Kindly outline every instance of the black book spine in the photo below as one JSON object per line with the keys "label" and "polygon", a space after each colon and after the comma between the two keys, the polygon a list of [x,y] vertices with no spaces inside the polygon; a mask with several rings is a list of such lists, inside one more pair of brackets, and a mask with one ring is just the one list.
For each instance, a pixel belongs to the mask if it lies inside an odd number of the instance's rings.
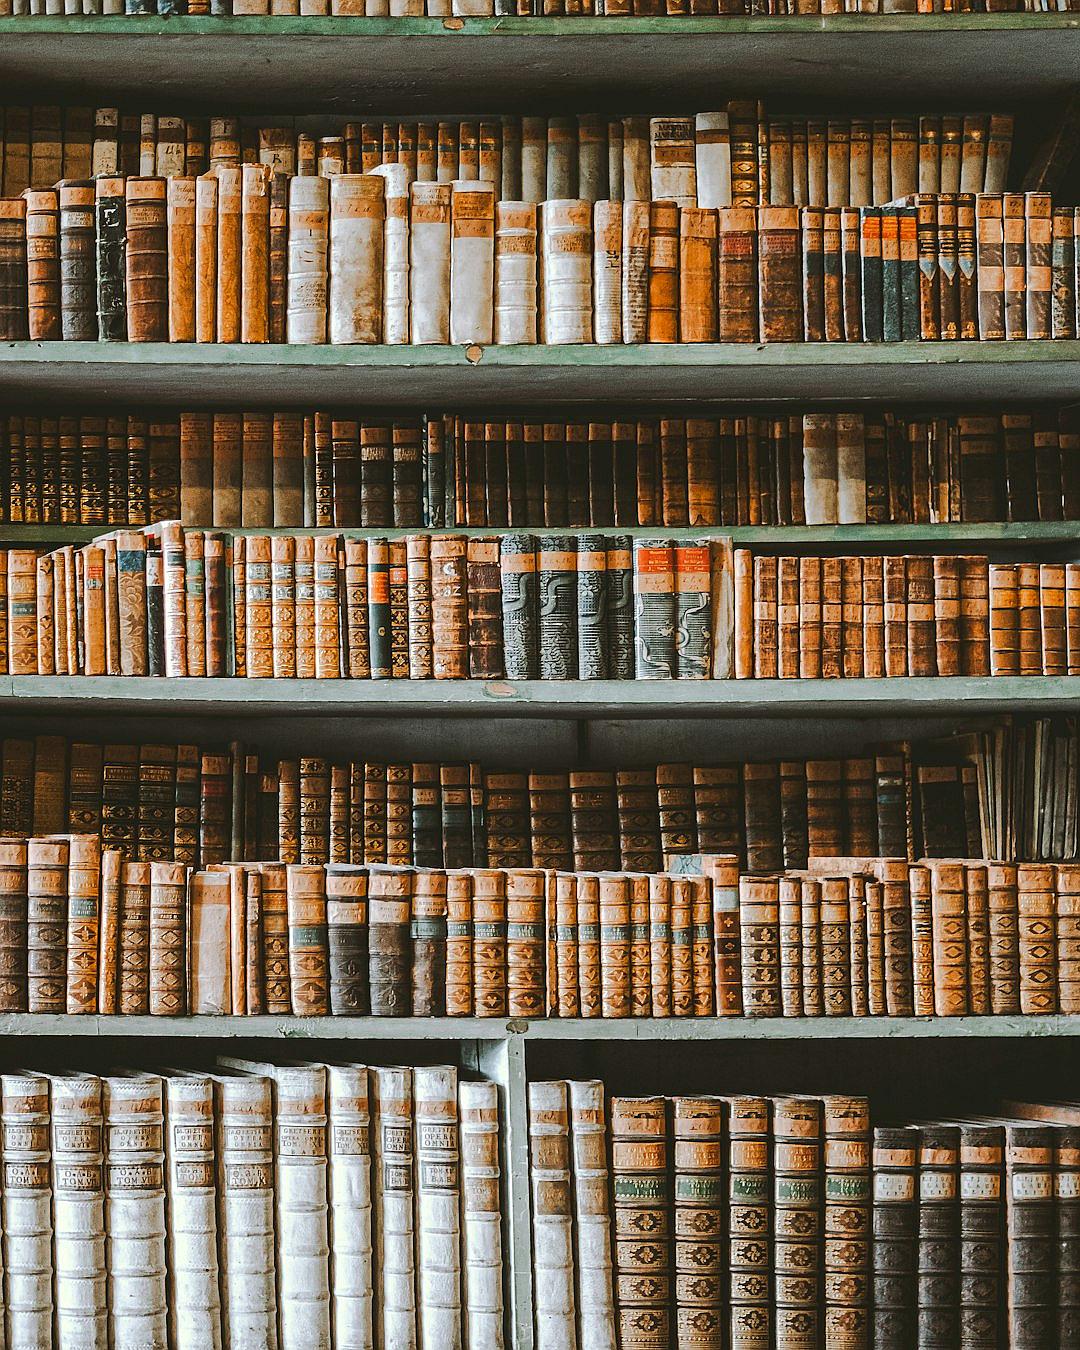
{"label": "black book spine", "polygon": [[607,649],[606,579],[607,541],[602,535],[582,535],[578,537],[577,556],[577,591],[578,675],[579,679],[604,679],[608,677]]}
{"label": "black book spine", "polygon": [[390,553],[387,538],[371,538],[368,543],[369,658],[371,678],[390,678],[392,674],[391,639]]}
{"label": "black book spine", "polygon": [[577,604],[576,539],[571,535],[545,535],[538,539],[538,670],[540,679],[577,679]]}
{"label": "black book spine", "polygon": [[902,207],[897,210],[899,235],[899,301],[901,333],[904,341],[916,341],[920,339],[919,269],[917,235],[917,221],[918,213],[916,207]]}
{"label": "black book spine", "polygon": [[96,214],[97,252],[96,262],[97,286],[98,338],[104,341],[123,341],[127,339],[126,264],[126,212],[124,179],[102,178],[97,180]]}
{"label": "black book spine", "polygon": [[917,1269],[918,1335],[915,1343],[923,1350],[948,1350],[959,1345],[959,1132],[956,1126],[930,1125],[920,1128],[919,1159],[920,1167],[918,1219],[918,1260]]}
{"label": "black book spine", "polygon": [[62,332],[64,340],[92,341],[97,339],[94,187],[92,183],[59,183],[60,223],[60,282]]}
{"label": "black book spine", "polygon": [[881,227],[882,339],[887,342],[899,341],[903,338],[901,311],[899,208],[887,206],[880,209]]}
{"label": "black book spine", "polygon": [[999,1344],[1002,1298],[1004,1192],[1003,1187],[1004,1136],[1001,1126],[971,1126],[960,1128],[960,1159],[962,1182],[960,1199],[960,1350],[975,1350]]}
{"label": "black book spine", "polygon": [[538,673],[538,588],[536,538],[529,534],[506,534],[500,539],[500,556],[504,657],[506,677],[512,680],[535,679]]}
{"label": "black book spine", "polygon": [[164,675],[163,565],[163,557],[158,540],[148,539],[146,569],[147,643],[147,675],[160,677]]}
{"label": "black book spine", "polygon": [[1057,1233],[1057,1280],[1058,1344],[1062,1348],[1080,1344],[1080,1185],[1080,1129],[1076,1126],[1061,1126],[1056,1129],[1055,1174]]}
{"label": "black book spine", "polygon": [[634,679],[634,613],[632,540],[628,535],[618,535],[607,538],[607,623],[608,679]]}
{"label": "black book spine", "polygon": [[860,209],[862,330],[864,341],[883,341],[882,224],[882,212],[880,208],[866,207]]}
{"label": "black book spine", "polygon": [[873,1133],[872,1165],[873,1169],[873,1350],[907,1350],[917,1344],[916,1328],[918,1184],[916,1168],[918,1134],[911,1128],[876,1128]]}

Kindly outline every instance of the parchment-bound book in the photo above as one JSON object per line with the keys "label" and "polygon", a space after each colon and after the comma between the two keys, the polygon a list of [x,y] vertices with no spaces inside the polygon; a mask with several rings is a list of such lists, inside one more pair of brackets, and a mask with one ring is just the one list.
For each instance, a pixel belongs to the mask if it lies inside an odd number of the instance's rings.
{"label": "parchment-bound book", "polygon": [[334,343],[376,343],[382,340],[386,187],[384,178],[376,175],[352,175],[340,174],[330,179],[329,264],[329,342]]}
{"label": "parchment-bound book", "polygon": [[414,1208],[415,1170],[413,1138],[413,1104],[412,1069],[399,1067],[380,1067],[369,1070],[373,1092],[374,1162],[373,1208],[375,1220],[380,1344],[400,1350],[414,1350],[418,1347]]}
{"label": "parchment-bound book", "polygon": [[450,306],[451,213],[451,184],[438,182],[415,182],[410,185],[411,211],[410,227],[411,299],[411,342],[415,344],[444,343],[449,342]]}
{"label": "parchment-bound book", "polygon": [[461,1296],[461,1165],[458,1108],[457,1073],[452,1066],[417,1067],[413,1071],[417,1190],[417,1248],[419,1341],[424,1350],[461,1350],[464,1341]]}
{"label": "parchment-bound book", "polygon": [[547,200],[541,208],[543,226],[542,241],[543,296],[541,325],[543,342],[557,345],[592,341],[592,204],[582,199]]}
{"label": "parchment-bound book", "polygon": [[268,1078],[223,1074],[216,1078],[217,1144],[219,1175],[218,1223],[224,1343],[228,1350],[278,1350],[277,1289],[276,1285],[272,1084]]}
{"label": "parchment-bound book", "polygon": [[139,1350],[167,1346],[166,1230],[163,1137],[163,1083],[158,1076],[140,1073],[103,1079],[104,1097],[106,1176],[105,1230],[107,1235],[109,1344],[119,1350]]}
{"label": "parchment-bound book", "polygon": [[11,1073],[0,1076],[0,1119],[3,1135],[3,1254],[7,1346],[51,1346],[53,1342],[53,1228],[50,1178],[49,1079],[38,1073]]}
{"label": "parchment-bound book", "polygon": [[503,1350],[503,1254],[500,1191],[501,1168],[498,1087],[492,1082],[461,1082],[458,1090],[460,1115],[463,1212],[465,1318],[466,1342],[470,1350]]}
{"label": "parchment-bound book", "polygon": [[528,1084],[531,1191],[533,1199],[532,1221],[535,1335],[537,1350],[577,1350],[572,1205],[569,1135],[569,1106],[567,1085],[564,1081],[532,1082]]}
{"label": "parchment-bound book", "polygon": [[492,184],[479,181],[456,180],[452,185],[451,222],[451,269],[450,342],[457,344],[489,344],[493,341],[494,251],[495,217],[494,189]]}
{"label": "parchment-bound book", "polygon": [[518,343],[535,343],[537,339],[538,256],[537,243],[537,207],[532,203],[520,201],[498,201],[496,205],[495,230],[495,260],[494,341],[501,344]]}
{"label": "parchment-bound book", "polygon": [[387,344],[401,345],[410,342],[410,168],[406,163],[380,165],[372,172],[385,180],[385,220],[383,249],[382,326],[382,341]]}
{"label": "parchment-bound book", "polygon": [[219,1282],[217,1206],[218,1202],[213,1079],[207,1074],[170,1073],[165,1080],[165,1144],[168,1228],[167,1235],[169,1329],[171,1343],[179,1350],[219,1350],[222,1344],[221,1308]]}
{"label": "parchment-bound book", "polygon": [[334,1346],[339,1350],[373,1350],[372,1159],[368,1068],[356,1065],[328,1065],[327,1072],[329,1107],[329,1171],[330,1227],[332,1247],[331,1276],[331,1315]]}
{"label": "parchment-bound book", "polygon": [[618,343],[623,340],[622,307],[623,235],[623,202],[613,200],[602,200],[595,203],[593,209],[593,290],[594,340],[600,344]]}
{"label": "parchment-bound book", "polygon": [[568,1081],[571,1136],[579,1350],[616,1350],[617,1341],[614,1293],[604,1085],[599,1081]]}
{"label": "parchment-bound book", "polygon": [[327,341],[328,268],[329,252],[330,179],[313,176],[297,176],[289,184],[288,222],[288,251],[286,339],[290,344],[318,344]]}
{"label": "parchment-bound book", "polygon": [[51,1077],[51,1126],[56,1322],[56,1350],[104,1346],[108,1344],[102,1095],[101,1080],[91,1075],[75,1074]]}

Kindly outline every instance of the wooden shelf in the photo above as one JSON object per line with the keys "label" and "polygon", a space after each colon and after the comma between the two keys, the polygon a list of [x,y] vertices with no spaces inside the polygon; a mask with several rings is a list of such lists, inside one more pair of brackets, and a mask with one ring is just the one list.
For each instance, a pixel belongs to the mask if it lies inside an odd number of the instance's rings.
{"label": "wooden shelf", "polygon": [[573,91],[575,107],[610,107],[612,98],[691,106],[741,93],[951,100],[1059,95],[1075,85],[1080,43],[1080,15],[1005,13],[818,17],[356,19],[352,18],[56,17],[0,19],[0,69],[11,97],[39,93],[43,70],[58,98],[94,101],[105,88],[115,100],[150,95],[154,101],[215,102],[256,111],[342,108],[411,114],[432,109],[470,111],[562,106]]}
{"label": "wooden shelf", "polygon": [[153,402],[180,407],[204,406],[246,408],[261,399],[276,407],[309,406],[322,400],[421,409],[435,402],[469,408],[496,400],[517,403],[631,402],[825,400],[847,406],[866,401],[931,401],[944,405],[1075,399],[1080,340],[995,343],[600,345],[560,346],[296,346],[219,344],[16,342],[0,345],[0,396],[54,405],[60,398],[88,403]]}
{"label": "wooden shelf", "polygon": [[[664,537],[731,538],[740,543],[765,548],[782,546],[796,548],[844,546],[863,548],[881,545],[913,549],[964,544],[966,548],[1009,548],[1042,545],[1066,546],[1080,543],[1080,521],[1054,522],[792,526],[633,527],[619,526],[558,528],[565,533]],[[126,526],[0,524],[0,545],[79,545]],[[419,526],[407,528],[314,528],[301,526],[233,528],[207,525],[199,527],[230,535],[284,535],[307,534],[394,538],[435,531],[435,527]],[[484,536],[502,535],[511,527],[458,527],[439,527],[437,532]],[[550,533],[547,527],[533,526],[528,531],[535,534]]]}
{"label": "wooden shelf", "polygon": [[993,1016],[950,1018],[858,1017],[816,1018],[555,1019],[530,1021],[480,1018],[279,1017],[204,1016],[178,1017],[23,1014],[1,1014],[0,1035],[26,1037],[45,1036],[91,1038],[112,1036],[141,1039],[212,1039],[321,1040],[580,1042],[663,1042],[945,1039],[1070,1038],[1080,1035],[1080,1016]]}
{"label": "wooden shelf", "polygon": [[155,712],[238,718],[280,716],[355,717],[516,718],[711,719],[752,717],[772,719],[857,718],[928,715],[959,708],[968,716],[1008,712],[1050,713],[1075,710],[1080,700],[1080,677],[912,678],[829,680],[603,681],[456,681],[247,679],[0,676],[0,713],[82,711],[88,716]]}

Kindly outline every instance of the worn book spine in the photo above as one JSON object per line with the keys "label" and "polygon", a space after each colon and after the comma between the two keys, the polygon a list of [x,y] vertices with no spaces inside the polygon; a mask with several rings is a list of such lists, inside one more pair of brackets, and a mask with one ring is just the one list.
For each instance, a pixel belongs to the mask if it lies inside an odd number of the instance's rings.
{"label": "worn book spine", "polygon": [[412,910],[412,876],[410,872],[378,867],[370,870],[368,883],[369,903],[369,986],[371,1014],[377,1016],[404,1015],[410,1004],[410,918]]}
{"label": "worn book spine", "polygon": [[1054,1273],[1054,1255],[1056,1231],[1053,1165],[1054,1131],[1041,1124],[1006,1124],[1005,1128],[1006,1262],[1005,1282],[1006,1300],[1006,1333],[1011,1344],[1042,1344],[1054,1337],[1057,1321]]}
{"label": "worn book spine", "polygon": [[770,1101],[761,1098],[737,1096],[728,1100],[728,1227],[727,1266],[729,1279],[728,1302],[728,1343],[733,1350],[764,1350],[772,1343],[773,1301],[770,1295],[771,1242],[773,1215],[770,1180]]}
{"label": "worn book spine", "polygon": [[450,263],[450,342],[457,344],[488,344],[494,339],[494,305],[495,202],[493,185],[479,181],[456,180],[452,185]]}
{"label": "worn book spine", "polygon": [[610,1102],[617,1323],[620,1347],[639,1347],[668,1343],[671,1321],[671,1196],[668,1168],[667,1108],[664,1098],[615,1098]]}
{"label": "worn book spine", "polygon": [[126,275],[126,219],[124,178],[104,177],[96,178],[96,229],[97,323],[99,340],[123,341],[128,337],[127,322],[128,314],[125,283]]}
{"label": "worn book spine", "polygon": [[531,1082],[528,1087],[530,1162],[530,1180],[533,1205],[532,1228],[534,1297],[534,1328],[538,1350],[551,1350],[576,1344],[575,1294],[572,1229],[573,1215],[568,1091],[566,1082]]}
{"label": "worn book spine", "polygon": [[98,1003],[98,955],[100,930],[101,846],[97,836],[75,834],[70,837],[67,882],[66,981],[66,1011],[70,1014],[97,1012]]}
{"label": "worn book spine", "polygon": [[371,1138],[368,1069],[352,1065],[327,1065],[329,1233],[333,1257],[330,1270],[331,1325],[335,1344],[366,1348],[373,1345],[373,1303]]}
{"label": "worn book spine", "polygon": [[291,1007],[295,1015],[326,1015],[329,1010],[329,956],[327,942],[327,914],[326,875],[323,866],[309,864],[290,864],[287,869],[288,954]]}
{"label": "worn book spine", "polygon": [[328,306],[329,315],[328,334],[330,343],[372,343],[382,340],[384,243],[386,211],[386,181],[378,175],[340,175],[331,178],[329,195]]}
{"label": "worn book spine", "polygon": [[109,1237],[108,1250],[109,1342],[116,1346],[167,1344],[166,1210],[164,1167],[164,1093],[162,1080],[152,1074],[134,1074],[129,1077],[103,1078],[106,1172],[105,1229]]}
{"label": "worn book spine", "polygon": [[273,1097],[272,1081],[265,1076],[222,1075],[216,1081],[216,1138],[218,1158],[218,1210],[222,1319],[229,1336],[225,1344],[278,1345],[275,1239]]}
{"label": "worn book spine", "polygon": [[181,864],[170,862],[152,862],[150,866],[149,961],[149,1014],[173,1016],[185,1014],[187,1007],[186,956],[186,925],[185,918],[187,869]]}
{"label": "worn book spine", "polygon": [[214,1082],[207,1074],[169,1075],[165,1080],[165,1156],[167,1172],[167,1249],[169,1333],[174,1345],[190,1350],[199,1345],[215,1350],[222,1345],[221,1313],[219,1287],[216,1150],[214,1136]]}
{"label": "worn book spine", "polygon": [[822,1185],[822,1136],[821,1103],[811,1098],[783,1097],[772,1099],[772,1141],[774,1184],[773,1240],[772,1244],[773,1288],[776,1344],[785,1349],[800,1344],[800,1331],[812,1344],[822,1332],[823,1310],[818,1299],[824,1259],[821,1224],[823,1206]]}
{"label": "worn book spine", "polygon": [[917,1227],[917,1314],[919,1339],[944,1343],[958,1343],[960,1272],[959,1198],[960,1192],[959,1159],[959,1129],[950,1125],[927,1125],[919,1129],[918,1161],[919,1165]]}
{"label": "worn book spine", "polygon": [[413,1072],[416,1139],[417,1212],[417,1253],[419,1345],[426,1350],[443,1350],[444,1346],[463,1344],[462,1279],[461,1156],[457,1072],[450,1066],[416,1068]]}
{"label": "worn book spine", "polygon": [[412,1070],[405,1068],[376,1068],[369,1070],[373,1101],[374,1170],[373,1203],[376,1238],[375,1255],[381,1335],[387,1344],[417,1345],[417,1304],[415,1244],[416,1164],[413,1139],[414,1113]]}
{"label": "worn book spine", "polygon": [[[445,1002],[446,929],[447,925],[447,877],[441,870],[417,871],[414,881],[410,930],[412,959],[411,986],[412,995],[411,1010],[413,1016],[441,1015]],[[420,808],[416,804],[415,780],[420,766],[414,766],[414,821]],[[419,852],[414,846],[414,859]]]}
{"label": "worn book spine", "polygon": [[127,310],[127,336],[129,341],[164,341],[168,339],[168,266],[166,182],[158,178],[129,178],[126,182],[125,205],[126,239],[124,284]]}
{"label": "worn book spine", "polygon": [[49,1120],[49,1079],[37,1073],[6,1073],[0,1076],[0,1121],[3,1136],[5,1267],[5,1321],[8,1344],[53,1345],[53,1206]]}
{"label": "worn book spine", "polygon": [[289,186],[286,318],[286,340],[290,343],[321,343],[327,340],[328,268],[330,249],[330,180],[322,177],[299,176],[291,179]]}
{"label": "worn book spine", "polygon": [[883,1350],[898,1350],[916,1342],[916,1330],[918,1182],[918,1133],[909,1127],[887,1128],[874,1128],[872,1144],[873,1230],[873,1298],[875,1343]]}
{"label": "worn book spine", "polygon": [[31,340],[55,340],[61,337],[61,311],[59,261],[59,209],[57,192],[51,189],[26,192],[26,257],[28,313],[28,332]]}
{"label": "worn book spine", "polygon": [[50,1079],[53,1213],[55,1264],[56,1344],[68,1345],[106,1344],[108,1337],[107,1315],[104,1151],[101,1080],[90,1075],[60,1075]]}
{"label": "worn book spine", "polygon": [[64,837],[30,839],[27,845],[27,922],[26,927],[27,1011],[32,1012],[63,1012],[66,1006],[66,919],[70,841]]}
{"label": "worn book spine", "polygon": [[499,1185],[501,1176],[499,1114],[496,1084],[488,1082],[459,1083],[463,1249],[463,1280],[466,1344],[503,1350],[503,1258]]}

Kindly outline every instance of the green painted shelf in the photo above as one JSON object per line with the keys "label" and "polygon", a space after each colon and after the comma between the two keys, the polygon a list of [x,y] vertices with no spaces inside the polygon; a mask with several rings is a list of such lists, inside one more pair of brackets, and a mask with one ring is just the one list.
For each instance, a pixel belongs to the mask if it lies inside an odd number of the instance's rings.
{"label": "green painted shelf", "polygon": [[323,719],[368,716],[467,718],[514,717],[518,718],[709,719],[753,717],[773,719],[864,718],[934,714],[959,708],[967,715],[1013,712],[1045,713],[1080,710],[1080,677],[914,678],[832,680],[600,681],[470,681],[308,680],[30,676],[0,676],[0,713],[79,711],[93,717],[123,713],[197,714],[235,718],[301,715]]}
{"label": "green painted shelf", "polygon": [[[1080,521],[1049,522],[790,526],[755,525],[726,527],[628,527],[624,526],[574,527],[574,534],[627,534],[634,536],[685,538],[689,534],[699,538],[731,538],[738,543],[763,548],[821,546],[872,547],[882,545],[914,549],[963,544],[969,548],[1015,548],[1040,545],[1066,546],[1080,544]],[[120,527],[46,524],[0,523],[0,545],[80,545]],[[432,531],[436,527],[388,528],[356,528],[262,527],[237,528],[204,526],[228,535],[293,535],[299,532],[321,535],[339,534],[351,537],[399,537]],[[510,527],[439,527],[438,533],[462,533],[471,536],[501,535]],[[543,532],[543,527],[529,527],[535,533]]]}
{"label": "green painted shelf", "polygon": [[948,1018],[881,1017],[793,1018],[577,1019],[519,1020],[439,1017],[433,1018],[230,1016],[155,1017],[8,1013],[0,1016],[0,1036],[109,1037],[160,1039],[387,1040],[558,1042],[733,1041],[872,1040],[976,1038],[1070,1038],[1080,1035],[1080,1016],[995,1016]]}
{"label": "green painted shelf", "polygon": [[[1057,95],[1075,84],[1080,14],[1011,14],[646,18],[442,18],[376,19],[313,17],[41,17],[0,22],[0,69],[10,90],[38,91],[42,69],[68,100],[108,88],[116,99],[149,93],[158,101],[181,95],[187,105],[227,95],[231,104],[259,111],[346,107],[410,113],[432,109],[468,111],[563,105],[572,90],[576,107],[609,107],[612,98],[678,101],[688,107],[717,93],[836,94],[841,71],[844,96],[960,99]],[[507,55],[507,40],[516,44],[512,61]]]}
{"label": "green painted shelf", "polygon": [[309,406],[321,400],[361,402],[388,407],[475,406],[497,400],[520,405],[562,403],[769,401],[802,398],[852,405],[863,401],[931,401],[948,405],[1075,398],[1080,381],[1080,340],[1006,343],[768,344],[517,346],[310,346],[219,344],[16,342],[0,345],[0,395],[55,405],[56,400],[154,402],[172,406],[250,407],[254,400],[272,400],[271,406]]}

